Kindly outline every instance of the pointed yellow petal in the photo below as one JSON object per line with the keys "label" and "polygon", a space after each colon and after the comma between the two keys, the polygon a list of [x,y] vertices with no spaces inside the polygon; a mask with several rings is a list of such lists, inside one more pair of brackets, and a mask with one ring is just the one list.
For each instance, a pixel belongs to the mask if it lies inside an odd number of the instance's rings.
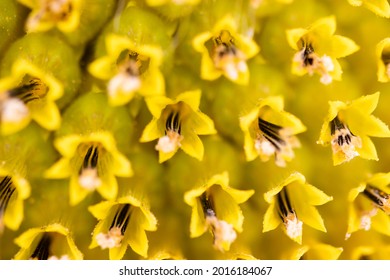
{"label": "pointed yellow petal", "polygon": [[183,128],[183,135],[184,139],[181,142],[181,149],[189,155],[201,161],[203,158],[204,153],[204,149],[203,144],[199,137],[194,133],[188,130],[188,128],[186,129]]}
{"label": "pointed yellow petal", "polygon": [[112,200],[116,198],[118,191],[118,186],[117,181],[114,175],[114,174],[106,172],[101,178],[102,180],[102,185],[99,187],[97,189],[101,196],[108,200]]}
{"label": "pointed yellow petal", "polygon": [[177,96],[176,101],[176,102],[180,102],[181,101],[185,103],[190,106],[191,109],[195,112],[196,112],[199,110],[199,106],[201,98],[201,90],[194,90],[192,91],[187,91],[182,93]]}
{"label": "pointed yellow petal", "polygon": [[287,40],[289,45],[295,50],[300,50],[299,46],[298,48],[298,43],[301,39],[308,31],[306,29],[300,28],[296,28],[298,29],[291,29],[286,31]]}
{"label": "pointed yellow petal", "polygon": [[9,203],[4,216],[4,222],[7,226],[9,228],[14,231],[18,229],[20,225],[23,220],[24,215],[24,211],[23,200],[17,199],[12,199],[11,197],[11,201]]}
{"label": "pointed yellow petal", "polygon": [[145,97],[145,101],[149,110],[153,116],[154,118],[159,119],[163,110],[166,106],[174,103],[172,100],[167,97],[163,96],[155,96],[146,98]]}
{"label": "pointed yellow petal", "polygon": [[121,177],[131,177],[133,174],[130,161],[123,155],[121,153],[117,152],[113,152],[112,155],[114,159],[113,160],[113,164],[112,169],[115,175]]}
{"label": "pointed yellow petal", "polygon": [[337,58],[344,57],[349,55],[359,50],[359,46],[352,40],[346,37],[338,35],[334,35],[331,40],[331,47],[328,53],[327,54],[332,57]]}
{"label": "pointed yellow petal", "polygon": [[372,218],[372,225],[373,229],[379,232],[388,236],[390,236],[390,221],[389,216],[384,213],[383,211],[379,210],[378,209],[378,213]]}
{"label": "pointed yellow petal", "polygon": [[58,138],[54,141],[54,144],[56,148],[60,153],[63,156],[67,158],[72,158],[75,154],[79,144],[83,142],[83,138],[81,136],[73,134],[74,135],[70,135]]}
{"label": "pointed yellow petal", "polygon": [[356,148],[357,151],[362,158],[370,160],[379,160],[377,154],[376,149],[374,144],[370,138],[366,136],[360,136],[362,144],[362,147],[360,148]]}
{"label": "pointed yellow petal", "polygon": [[140,142],[147,142],[152,141],[161,137],[164,135],[164,131],[161,131],[158,124],[158,119],[154,118],[151,121],[145,128],[140,139]]}
{"label": "pointed yellow petal", "polygon": [[276,229],[281,222],[281,220],[279,216],[274,202],[273,201],[267,209],[263,219],[263,233]]}
{"label": "pointed yellow petal", "polygon": [[47,178],[54,179],[58,179],[70,177],[72,172],[72,169],[68,158],[62,158],[58,161],[45,172],[44,175]]}
{"label": "pointed yellow petal", "polygon": [[104,201],[99,203],[88,207],[88,211],[96,218],[99,220],[102,220],[106,218],[110,210],[115,204],[115,202],[111,201]]}
{"label": "pointed yellow petal", "polygon": [[72,176],[71,176],[70,180],[69,191],[70,203],[72,206],[76,205],[86,198],[85,197],[90,193],[90,192],[84,188],[79,185],[78,180],[78,176],[76,175]]}
{"label": "pointed yellow petal", "polygon": [[139,227],[142,223],[142,212],[139,208],[135,208],[131,216],[128,229],[131,230],[131,235],[129,236],[128,243],[133,250],[133,251],[142,256],[146,258],[147,257],[148,245],[148,240],[145,232],[143,228]]}
{"label": "pointed yellow petal", "polygon": [[190,227],[190,236],[191,238],[195,238],[201,236],[207,229],[205,222],[204,214],[203,209],[201,203],[199,199],[195,199],[193,206],[192,204],[192,209]]}
{"label": "pointed yellow petal", "polygon": [[161,151],[159,151],[159,163],[162,163],[168,160],[173,157],[176,153],[178,149],[177,149],[173,151],[168,153],[165,153]]}
{"label": "pointed yellow petal", "polygon": [[215,129],[213,120],[203,113],[199,111],[195,111],[191,116],[190,122],[188,125],[192,127],[196,134],[201,135],[208,135],[218,133]]}
{"label": "pointed yellow petal", "polygon": [[124,242],[122,242],[119,247],[110,248],[109,251],[109,259],[112,260],[121,260],[125,254],[127,249],[127,244]]}

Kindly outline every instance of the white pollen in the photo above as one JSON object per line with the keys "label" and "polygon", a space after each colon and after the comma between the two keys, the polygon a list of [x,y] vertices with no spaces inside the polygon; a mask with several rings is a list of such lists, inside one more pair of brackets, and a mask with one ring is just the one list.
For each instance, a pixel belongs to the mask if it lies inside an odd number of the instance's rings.
{"label": "white pollen", "polygon": [[48,260],[70,260],[69,256],[65,254],[63,255],[62,255],[59,257],[58,257],[54,255],[49,257]]}
{"label": "white pollen", "polygon": [[108,86],[108,94],[111,96],[115,97],[119,94],[131,94],[135,91],[138,90],[141,86],[141,81],[139,77],[137,76],[129,75],[128,73],[124,72],[120,72],[109,81]]}
{"label": "white pollen", "polygon": [[164,153],[170,153],[174,151],[181,146],[181,143],[180,143],[183,138],[183,136],[176,132],[172,131],[168,131],[166,136],[160,137],[156,146],[155,145],[155,149]]}
{"label": "white pollen", "polygon": [[7,98],[0,103],[1,119],[4,122],[17,123],[22,121],[29,116],[29,110],[27,107],[24,103],[24,102],[17,98],[14,98],[10,97],[12,98]]}
{"label": "white pollen", "polygon": [[123,237],[122,232],[121,234],[121,229],[117,227],[112,227],[107,234],[101,233],[100,233],[96,236],[96,240],[99,246],[103,249],[118,247],[120,247]]}
{"label": "white pollen", "polygon": [[326,74],[322,75],[320,79],[320,82],[325,85],[327,85],[331,83],[332,83],[333,79],[327,72]]}
{"label": "white pollen", "polygon": [[215,216],[208,215],[206,218],[206,223],[211,229],[213,233],[214,237],[214,247],[219,250],[223,252],[224,250],[224,244],[230,244],[236,240],[237,236],[237,235],[232,225],[222,220],[218,220],[216,216],[214,215]]}
{"label": "white pollen", "polygon": [[323,55],[320,59],[322,63],[322,64],[327,71],[329,72],[334,71],[334,65],[331,58],[329,56],[325,55]]}
{"label": "white pollen", "polygon": [[295,214],[289,214],[285,222],[286,232],[289,237],[294,239],[302,235],[302,228],[303,224],[302,221],[298,220]]}
{"label": "white pollen", "polygon": [[224,70],[227,76],[233,80],[237,80],[238,78],[238,72],[239,72],[237,67],[236,66],[233,62],[229,62],[224,65]]}
{"label": "white pollen", "polygon": [[94,190],[102,184],[101,180],[98,175],[97,173],[97,169],[95,168],[83,168],[81,172],[78,179],[80,186],[90,191],[92,191]]}
{"label": "white pollen", "polygon": [[275,147],[269,141],[262,137],[255,140],[255,148],[259,154],[263,154],[267,156],[269,156],[273,155],[276,151]]}

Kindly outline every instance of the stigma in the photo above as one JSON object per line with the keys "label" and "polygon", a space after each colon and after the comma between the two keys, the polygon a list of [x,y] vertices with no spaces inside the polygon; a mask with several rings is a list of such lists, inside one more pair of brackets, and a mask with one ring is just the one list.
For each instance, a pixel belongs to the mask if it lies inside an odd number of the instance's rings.
{"label": "stigma", "polygon": [[16,189],[13,184],[10,176],[3,177],[0,183],[0,234],[3,232],[4,228],[4,215],[10,200]]}
{"label": "stigma", "polygon": [[303,223],[298,218],[290,202],[286,188],[283,188],[277,195],[278,212],[281,219],[285,227],[286,233],[290,238],[295,239],[300,238],[302,235],[302,227]]}
{"label": "stigma", "polygon": [[155,149],[164,153],[169,153],[173,152],[179,148],[184,137],[181,134],[181,121],[180,117],[179,112],[175,111],[171,111],[173,112],[170,112],[166,120],[165,125],[165,135],[162,137],[160,137],[156,146]]}
{"label": "stigma", "polygon": [[262,118],[258,118],[258,130],[257,136],[255,140],[255,148],[258,153],[263,160],[266,160],[273,155],[275,155],[275,164],[281,167],[287,166],[286,165],[285,159],[290,159],[294,157],[294,153],[293,149],[300,146],[298,139],[292,134],[290,129],[284,128],[280,126],[264,120]]}
{"label": "stigma", "polygon": [[237,234],[234,229],[232,225],[223,220],[219,220],[213,208],[211,199],[204,193],[200,199],[205,217],[206,226],[210,229],[214,239],[213,242],[214,248],[223,252],[229,247],[231,243],[235,241]]}
{"label": "stigma", "polygon": [[110,227],[107,233],[100,233],[96,236],[96,240],[99,246],[103,249],[119,247],[121,246],[130,218],[132,210],[131,204],[119,204],[118,208],[116,212]]}
{"label": "stigma", "polygon": [[88,190],[92,191],[101,186],[102,182],[99,176],[98,171],[98,167],[97,169],[99,154],[99,150],[98,146],[93,145],[88,148],[88,149],[83,161],[83,163],[79,173],[79,177],[78,179],[80,186]]}
{"label": "stigma", "polygon": [[303,46],[301,50],[294,55],[293,61],[299,63],[299,67],[302,69],[306,69],[309,75],[313,75],[315,73],[321,75],[320,82],[326,85],[331,83],[333,79],[329,72],[334,71],[334,65],[331,58],[327,55],[319,56],[315,53],[314,49],[310,43],[303,42]]}
{"label": "stigma", "polygon": [[346,161],[348,161],[359,155],[359,154],[356,148],[361,148],[362,145],[361,138],[352,134],[352,133],[346,125],[340,121],[337,116],[330,122],[331,136],[331,143],[333,154],[337,154],[342,153],[344,156]]}
{"label": "stigma", "polygon": [[228,30],[222,30],[219,37],[214,38],[214,47],[212,50],[211,55],[215,68],[221,70],[232,80],[238,80],[240,73],[244,73],[248,71],[248,68],[246,62],[246,58],[243,52],[238,49],[234,43],[234,39],[231,35]]}

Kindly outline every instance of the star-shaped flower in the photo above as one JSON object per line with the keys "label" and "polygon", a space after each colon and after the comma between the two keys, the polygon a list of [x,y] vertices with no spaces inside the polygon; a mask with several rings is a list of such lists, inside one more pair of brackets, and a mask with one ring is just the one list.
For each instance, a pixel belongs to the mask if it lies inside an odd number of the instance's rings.
{"label": "star-shaped flower", "polygon": [[322,18],[313,23],[309,28],[299,28],[287,30],[287,39],[290,46],[297,51],[293,58],[292,67],[292,73],[301,76],[307,74],[312,75],[316,73],[321,76],[320,81],[324,84],[329,84],[334,80],[341,80],[342,70],[340,65],[337,59],[343,57],[347,56],[357,51],[359,48],[352,40],[346,37],[338,35],[334,35],[336,28],[336,20],[334,16]]}
{"label": "star-shaped flower", "polygon": [[97,59],[89,65],[89,70],[91,74],[100,79],[107,81],[107,90],[110,104],[114,106],[122,105],[128,103],[137,92],[143,96],[162,95],[165,93],[165,84],[163,75],[159,68],[162,62],[163,53],[160,47],[153,45],[141,44],[137,44],[129,38],[125,36],[113,34],[106,35],[106,43],[107,55]]}
{"label": "star-shaped flower", "polygon": [[240,126],[245,135],[244,150],[248,161],[254,160],[259,155],[262,161],[267,161],[273,156],[275,156],[275,163],[279,166],[286,166],[285,161],[291,161],[294,156],[293,148],[300,146],[299,139],[294,135],[306,131],[306,128],[298,118],[283,110],[284,106],[283,98],[279,96],[263,98],[256,107],[246,115],[240,118]]}
{"label": "star-shaped flower", "polygon": [[239,190],[230,187],[228,173],[227,172],[213,176],[204,185],[186,192],[184,196],[185,201],[192,209],[190,228],[190,234],[191,238],[199,237],[209,229],[214,239],[214,247],[221,251],[228,251],[231,245],[235,240],[237,236],[237,232],[242,232],[242,228],[244,217],[239,205],[245,202],[254,194],[254,190]]}
{"label": "star-shaped flower", "polygon": [[275,187],[266,193],[264,195],[265,200],[270,204],[264,216],[263,225],[263,232],[267,232],[275,229],[281,224],[283,224],[283,229],[287,236],[296,242],[302,244],[303,224],[304,223],[320,231],[326,232],[326,229],[323,220],[315,206],[322,205],[334,199],[315,187],[307,183],[305,177],[300,173],[294,172]]}
{"label": "star-shaped flower", "polygon": [[155,149],[159,151],[159,159],[160,163],[170,159],[177,151],[180,148],[189,155],[199,160],[203,160],[204,148],[202,142],[198,136],[212,134],[216,133],[213,121],[207,116],[199,110],[199,106],[202,92],[198,90],[184,92],[178,95],[175,100],[170,99],[164,96],[158,96],[147,98],[146,103],[153,117],[152,121],[145,127],[140,140],[142,142],[147,142],[159,139]]}
{"label": "star-shaped flower", "polygon": [[28,230],[14,240],[16,244],[21,247],[20,251],[14,257],[15,260],[83,260],[83,254],[79,251],[74,242],[69,229],[58,223],[48,225],[38,228],[33,228]]}
{"label": "star-shaped flower", "polygon": [[82,5],[82,0],[17,0],[22,4],[28,7],[32,10],[28,17],[26,24],[26,29],[30,32],[44,32],[56,27],[63,32],[71,32],[77,29],[81,21],[80,17]]}
{"label": "star-shaped flower", "polygon": [[22,222],[24,215],[24,200],[28,198],[30,195],[31,188],[29,182],[24,178],[17,174],[11,175],[10,172],[0,167],[0,236],[3,231],[5,226],[13,230],[17,230]]}
{"label": "star-shaped flower", "polygon": [[378,158],[375,147],[369,136],[380,137],[390,137],[390,132],[386,124],[377,118],[371,115],[374,110],[377,106],[380,94],[377,92],[373,94],[361,97],[351,102],[330,101],[328,114],[322,127],[318,144],[325,146],[330,144],[333,152],[333,162],[335,166],[351,160],[355,157],[359,156],[365,159],[378,160]]}
{"label": "star-shaped flower", "polygon": [[104,201],[98,204],[89,207],[89,210],[99,221],[93,232],[92,241],[90,245],[90,249],[100,246],[103,249],[109,249],[109,258],[112,260],[118,260],[123,258],[128,246],[130,246],[134,252],[146,258],[148,250],[148,240],[145,231],[157,231],[157,221],[154,215],[150,212],[149,208],[138,199],[132,195],[128,195],[120,198],[114,201]]}
{"label": "star-shaped flower", "polygon": [[348,0],[349,3],[354,6],[363,6],[365,7],[376,14],[382,17],[389,18],[390,16],[390,5],[388,1],[389,0]]}
{"label": "star-shaped flower", "polygon": [[250,38],[239,33],[237,24],[231,15],[227,15],[216,23],[212,30],[201,33],[194,38],[192,43],[195,50],[202,54],[201,63],[201,78],[207,80],[215,80],[223,75],[230,80],[239,84],[248,84],[250,74],[246,61],[253,57],[259,52],[259,48],[255,42]]}
{"label": "star-shaped flower", "polygon": [[377,72],[378,81],[381,82],[389,82],[390,80],[390,38],[385,38],[377,44],[376,49],[376,56],[378,69]]}
{"label": "star-shaped flower", "polygon": [[63,86],[54,76],[35,65],[30,61],[23,58],[19,58],[12,64],[12,74],[0,80],[0,114],[1,124],[0,122],[1,133],[7,135],[19,131],[27,126],[32,119],[47,130],[54,130],[59,128],[61,121],[61,115],[55,101],[63,95]]}
{"label": "star-shaped flower", "polygon": [[349,209],[348,228],[346,236],[346,240],[351,234],[359,230],[364,230],[368,231],[372,228],[381,233],[390,236],[390,189],[388,186],[390,183],[390,173],[378,173],[375,174],[365,182],[360,184],[358,187],[351,190],[348,197],[349,203]]}
{"label": "star-shaped flower", "polygon": [[110,132],[106,131],[102,131],[83,135],[72,134],[58,138],[53,143],[63,157],[44,173],[47,178],[65,178],[70,177],[70,201],[71,205],[77,204],[81,201],[91,192],[97,190],[105,199],[115,199],[118,191],[118,185],[115,176],[126,177],[132,176],[132,172],[131,165],[128,159],[121,153],[117,149],[115,140]]}

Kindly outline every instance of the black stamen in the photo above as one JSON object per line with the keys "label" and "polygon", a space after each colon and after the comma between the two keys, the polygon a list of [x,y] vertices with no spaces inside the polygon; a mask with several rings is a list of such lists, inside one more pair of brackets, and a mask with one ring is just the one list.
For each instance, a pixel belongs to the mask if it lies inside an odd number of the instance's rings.
{"label": "black stamen", "polygon": [[92,147],[89,147],[87,152],[84,158],[83,165],[83,167],[84,169],[89,168],[96,168],[98,161],[98,147],[94,146],[90,146]]}
{"label": "black stamen", "polygon": [[286,188],[284,187],[277,195],[278,206],[279,210],[279,215],[283,222],[288,216],[288,214],[294,214],[295,216],[295,212],[291,205],[287,192]]}
{"label": "black stamen", "polygon": [[168,131],[173,131],[178,133],[179,135],[181,132],[181,124],[178,112],[171,112],[168,116],[168,117],[166,121],[166,134],[167,132]]}
{"label": "black stamen", "polygon": [[216,216],[215,212],[212,205],[212,201],[210,201],[206,194],[207,193],[203,193],[200,197],[200,201],[203,209],[204,214],[206,217],[209,216]]}
{"label": "black stamen", "polygon": [[266,121],[260,118],[258,118],[258,126],[260,130],[263,134],[266,139],[278,150],[280,150],[280,145],[284,145],[286,144],[285,140],[283,140],[279,133],[282,128],[282,127]]}
{"label": "black stamen", "polygon": [[36,94],[34,94],[34,91],[38,91],[41,90],[41,84],[36,79],[32,79],[29,83],[13,89],[9,90],[8,93],[10,97],[17,98],[21,100],[26,104],[33,100],[39,99],[39,96]]}
{"label": "black stamen", "polygon": [[46,260],[49,258],[49,254],[50,246],[52,241],[50,236],[46,233],[44,233],[36,248],[31,256],[32,259],[45,260]]}
{"label": "black stamen", "polygon": [[10,176],[5,176],[7,177],[4,177],[0,184],[0,215],[4,213],[7,207],[11,197],[16,189],[12,184],[12,181]]}
{"label": "black stamen", "polygon": [[390,197],[390,195],[375,187],[370,185],[367,185],[363,193],[363,194],[373,202],[380,208],[384,205],[384,200],[388,200]]}
{"label": "black stamen", "polygon": [[314,61],[314,60],[311,56],[311,55],[314,51],[313,46],[312,48],[311,44],[307,44],[304,48],[303,57],[303,62],[305,66],[312,65],[313,65]]}
{"label": "black stamen", "polygon": [[110,227],[111,230],[113,227],[117,227],[121,229],[121,234],[124,235],[130,218],[129,209],[130,211],[130,204],[126,204],[119,206],[120,208],[120,210],[116,212],[116,213]]}
{"label": "black stamen", "polygon": [[334,135],[337,129],[338,130],[345,128],[345,126],[339,119],[337,115],[330,123],[331,133],[331,135]]}

